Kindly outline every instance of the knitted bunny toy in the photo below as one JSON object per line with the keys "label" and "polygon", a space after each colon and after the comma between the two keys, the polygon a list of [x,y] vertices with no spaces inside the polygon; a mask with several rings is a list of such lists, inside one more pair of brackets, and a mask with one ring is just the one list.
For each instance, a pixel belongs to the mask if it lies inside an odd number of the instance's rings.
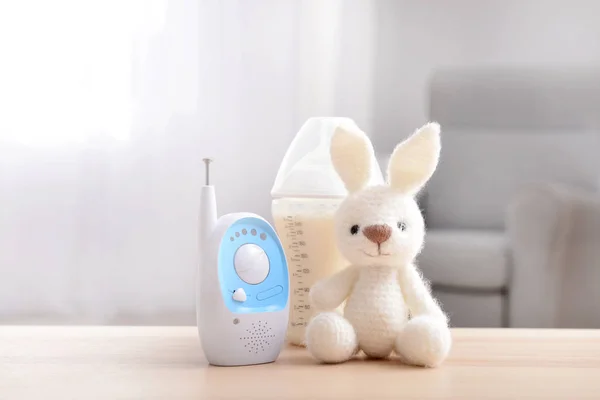
{"label": "knitted bunny toy", "polygon": [[[428,123],[394,149],[388,165],[388,181],[386,185],[367,187],[374,151],[368,138],[361,132],[355,132],[338,128],[332,137],[331,158],[335,169],[345,185],[349,193],[337,210],[335,218],[335,230],[339,250],[352,265],[332,276],[315,284],[310,291],[311,305],[321,312],[310,321],[306,331],[306,346],[314,358],[327,363],[337,363],[347,361],[361,350],[370,358],[385,358],[395,352],[403,362],[419,366],[434,367],[443,362],[450,350],[451,338],[447,317],[431,294],[429,288],[414,263],[414,259],[422,249],[425,233],[424,220],[414,197],[432,176],[437,166],[441,147],[439,124]],[[343,316],[333,310],[346,301]]]}

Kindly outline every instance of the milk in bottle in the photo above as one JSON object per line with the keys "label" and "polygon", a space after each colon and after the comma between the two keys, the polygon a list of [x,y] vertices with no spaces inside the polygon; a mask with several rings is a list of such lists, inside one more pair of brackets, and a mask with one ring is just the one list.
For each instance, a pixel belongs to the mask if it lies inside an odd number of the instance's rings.
{"label": "milk in bottle", "polygon": [[[284,247],[288,264],[290,280],[290,316],[287,337],[288,342],[297,345],[304,345],[305,328],[315,312],[309,301],[309,290],[316,282],[337,272],[348,265],[336,247],[333,219],[335,211],[347,192],[332,165],[329,152],[331,138],[338,126],[361,132],[352,120],[345,118],[311,118],[302,127],[292,142],[281,164],[272,191],[272,211],[275,227]],[[382,183],[382,176],[377,161],[373,159],[374,173],[371,179],[371,184]]]}

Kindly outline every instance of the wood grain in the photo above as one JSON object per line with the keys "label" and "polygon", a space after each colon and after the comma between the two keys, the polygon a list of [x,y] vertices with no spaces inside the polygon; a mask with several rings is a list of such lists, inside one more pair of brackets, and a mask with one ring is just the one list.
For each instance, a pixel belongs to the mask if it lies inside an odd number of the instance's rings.
{"label": "wood grain", "polygon": [[386,361],[368,361],[359,359],[340,365],[318,365],[303,348],[286,348],[276,363],[247,367],[209,367],[202,355],[195,327],[0,327],[0,399],[261,399],[580,399],[600,399],[600,331],[584,330],[565,330],[453,329],[454,344],[452,352],[445,364],[435,370],[404,366],[394,359]]}

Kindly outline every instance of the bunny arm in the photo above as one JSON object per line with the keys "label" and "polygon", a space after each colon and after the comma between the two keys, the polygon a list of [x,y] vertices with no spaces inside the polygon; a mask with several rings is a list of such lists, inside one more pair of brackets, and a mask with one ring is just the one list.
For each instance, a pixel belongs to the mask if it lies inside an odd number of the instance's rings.
{"label": "bunny arm", "polygon": [[319,281],[310,288],[310,297],[311,305],[321,310],[332,310],[338,307],[349,295],[358,277],[358,267],[350,266],[325,279]]}
{"label": "bunny arm", "polygon": [[408,307],[412,318],[419,316],[425,316],[432,317],[441,322],[447,325],[448,323],[447,317],[437,302],[433,297],[425,280],[414,264],[409,264],[407,268],[401,269],[398,275],[399,284],[401,288],[406,303]]}

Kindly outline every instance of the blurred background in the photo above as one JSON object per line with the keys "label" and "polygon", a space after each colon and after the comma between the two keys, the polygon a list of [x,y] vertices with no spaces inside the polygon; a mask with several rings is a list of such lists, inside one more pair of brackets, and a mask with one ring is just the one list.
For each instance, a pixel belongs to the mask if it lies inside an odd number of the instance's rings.
{"label": "blurred background", "polygon": [[286,149],[305,120],[314,115],[351,117],[372,139],[382,163],[397,143],[430,119],[442,123],[443,147],[440,168],[420,199],[430,234],[418,262],[455,326],[600,327],[600,68],[600,2],[589,0],[456,0],[450,1],[416,0],[309,1],[275,0],[138,0],[36,1],[0,2],[0,319],[0,324],[27,323],[195,323],[194,304],[199,190],[203,179],[202,157],[214,157],[213,173],[220,213],[246,210],[271,218],[271,187]]}

